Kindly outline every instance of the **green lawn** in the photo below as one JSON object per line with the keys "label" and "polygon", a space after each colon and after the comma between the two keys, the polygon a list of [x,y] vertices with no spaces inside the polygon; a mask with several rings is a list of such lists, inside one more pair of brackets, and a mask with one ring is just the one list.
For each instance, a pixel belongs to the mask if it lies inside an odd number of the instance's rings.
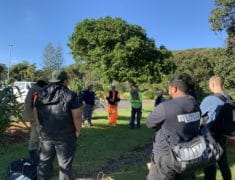
{"label": "green lawn", "polygon": [[[95,177],[99,171],[104,171],[106,175],[118,180],[138,180],[145,179],[148,172],[147,169],[146,164],[149,159],[149,155],[145,154],[140,150],[151,143],[154,130],[146,128],[145,123],[147,114],[150,112],[151,108],[144,108],[143,111],[142,127],[139,129],[129,129],[128,124],[130,117],[130,110],[120,110],[118,124],[116,127],[111,127],[107,126],[107,116],[106,112],[100,112],[94,114],[93,122],[94,126],[90,128],[87,127],[82,129],[77,145],[77,149],[73,165],[75,174],[81,177]],[[27,157],[27,142],[24,143],[13,145],[0,149],[0,155],[1,159],[0,164],[0,179],[4,179],[7,166],[10,161],[17,159],[20,157]],[[234,178],[235,176],[235,148],[229,148],[229,158]],[[58,169],[57,164],[55,161],[54,180],[58,179]],[[202,179],[202,173],[198,173],[197,179]],[[221,179],[221,177],[218,172],[218,179]]]}

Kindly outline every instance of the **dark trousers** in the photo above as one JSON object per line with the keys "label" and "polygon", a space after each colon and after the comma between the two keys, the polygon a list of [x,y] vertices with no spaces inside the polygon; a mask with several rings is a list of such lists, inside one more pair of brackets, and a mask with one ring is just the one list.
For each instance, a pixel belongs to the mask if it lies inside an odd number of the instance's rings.
{"label": "dark trousers", "polygon": [[[224,152],[223,153],[219,161],[217,161],[217,163],[221,172],[223,179],[224,180],[230,180],[232,179],[231,175],[231,171],[229,167],[229,165],[227,159],[226,147],[227,139],[225,136],[215,137],[216,142],[218,142],[222,148]],[[205,177],[204,175],[204,180],[216,180],[216,164],[212,164],[214,165],[208,166],[208,167],[204,169]]]}
{"label": "dark trousers", "polygon": [[133,108],[132,106],[131,114],[130,127],[133,128],[134,128],[135,120],[135,116],[137,120],[137,128],[141,127],[140,126],[140,122],[142,114],[142,107],[138,108]]}
{"label": "dark trousers", "polygon": [[59,167],[59,180],[74,180],[72,167],[72,163],[76,146],[76,139],[75,137],[64,141],[57,141],[47,140],[49,141],[42,140],[41,145],[40,159],[38,167],[37,178],[39,180],[48,180],[51,178],[53,170],[53,161],[55,157],[56,156],[57,156]]}
{"label": "dark trousers", "polygon": [[92,114],[92,105],[86,104],[85,104],[83,108],[82,119],[83,117],[83,123],[86,119],[91,126],[92,122],[91,124]]}
{"label": "dark trousers", "polygon": [[171,159],[169,155],[152,155],[152,165],[151,165],[147,179],[148,180],[193,180],[195,179],[195,175],[192,173],[177,174],[173,167]]}

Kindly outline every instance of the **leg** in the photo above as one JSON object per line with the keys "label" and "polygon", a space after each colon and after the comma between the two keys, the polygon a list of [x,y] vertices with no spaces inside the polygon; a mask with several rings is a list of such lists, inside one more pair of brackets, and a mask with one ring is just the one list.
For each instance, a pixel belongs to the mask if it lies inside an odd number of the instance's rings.
{"label": "leg", "polygon": [[205,168],[204,171],[204,180],[216,180],[216,164],[212,164],[214,165],[211,165]]}
{"label": "leg", "polygon": [[72,165],[74,155],[76,147],[76,139],[75,137],[69,140],[63,141],[61,141],[56,143],[56,149],[57,157],[59,165],[59,180],[74,180]]}
{"label": "leg", "polygon": [[39,162],[37,175],[37,179],[40,180],[49,180],[52,175],[53,169],[53,162],[55,155],[55,149],[54,142],[52,141],[42,141],[41,144],[40,160]]}
{"label": "leg", "polygon": [[30,136],[29,141],[29,145],[28,149],[30,150],[34,150],[37,149],[38,151],[39,143],[39,137],[38,126],[34,123],[36,122],[32,122],[31,125]]}
{"label": "leg", "polygon": [[219,143],[223,150],[224,151],[220,159],[217,163],[220,169],[222,176],[224,180],[231,180],[232,178],[231,171],[228,163],[227,156],[226,148],[227,138],[224,136],[223,136],[218,139],[217,140],[218,144]]}
{"label": "leg", "polygon": [[140,128],[140,124],[142,113],[142,107],[135,110],[137,110],[137,128]]}
{"label": "leg", "polygon": [[171,161],[169,157],[170,156],[164,155],[160,155],[156,156],[156,154],[152,159],[152,165],[151,165],[147,179],[150,180],[174,180],[176,175],[176,173],[171,167]]}
{"label": "leg", "polygon": [[38,150],[39,152],[39,137],[38,126],[34,123],[36,122],[32,122],[31,125],[30,137],[29,142],[29,147],[28,147],[30,158],[33,163],[38,163],[39,157]]}
{"label": "leg", "polygon": [[131,127],[133,130],[134,126],[135,116],[136,112],[134,108],[132,106],[131,113],[130,125],[130,129]]}
{"label": "leg", "polygon": [[92,115],[92,105],[87,105],[88,107],[87,106],[87,111],[88,115],[87,113],[87,119],[90,127],[91,125],[92,127],[92,121],[91,123]]}

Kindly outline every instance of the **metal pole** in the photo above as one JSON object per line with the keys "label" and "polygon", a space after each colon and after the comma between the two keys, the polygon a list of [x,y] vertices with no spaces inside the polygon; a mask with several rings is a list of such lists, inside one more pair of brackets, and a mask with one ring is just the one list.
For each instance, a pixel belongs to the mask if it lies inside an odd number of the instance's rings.
{"label": "metal pole", "polygon": [[11,61],[12,51],[12,47],[15,45],[10,44],[12,45],[8,45],[9,47],[9,53],[10,55],[9,60],[8,71],[7,76],[8,82],[9,84],[10,72]]}

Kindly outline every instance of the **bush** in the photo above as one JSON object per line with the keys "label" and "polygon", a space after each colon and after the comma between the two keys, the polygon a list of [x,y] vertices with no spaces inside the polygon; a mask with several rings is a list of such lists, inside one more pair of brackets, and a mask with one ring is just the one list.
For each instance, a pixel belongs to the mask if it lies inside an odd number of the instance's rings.
{"label": "bush", "polygon": [[0,92],[0,115],[1,113],[0,120],[0,135],[4,133],[6,129],[10,126],[11,122],[12,122],[11,117],[15,117],[16,121],[18,121],[22,118],[23,104],[21,104],[16,101],[16,97],[13,93],[13,88],[9,86],[5,86]]}
{"label": "bush", "polygon": [[143,99],[154,99],[155,95],[155,92],[151,90],[147,90],[149,91],[145,91],[142,93]]}

